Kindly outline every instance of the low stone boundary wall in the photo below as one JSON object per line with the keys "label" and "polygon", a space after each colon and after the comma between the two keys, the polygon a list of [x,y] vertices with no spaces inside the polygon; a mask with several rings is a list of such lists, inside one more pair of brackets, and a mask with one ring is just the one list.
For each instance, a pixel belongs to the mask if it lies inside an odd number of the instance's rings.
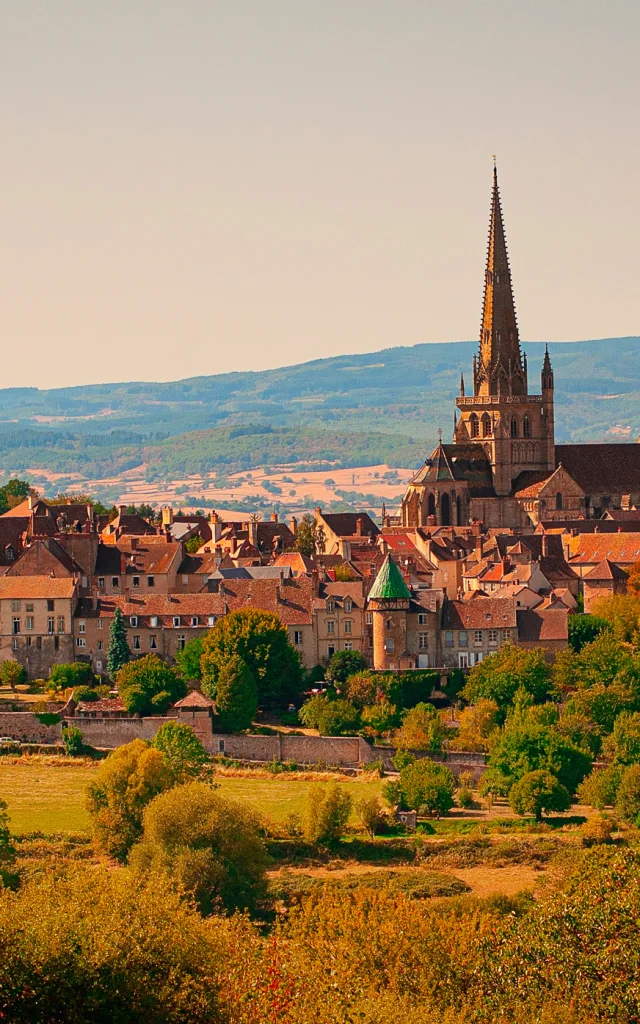
{"label": "low stone boundary wall", "polygon": [[[443,753],[436,753],[420,750],[412,750],[411,753],[417,758],[427,757],[436,762],[446,764],[457,777],[462,772],[471,772],[476,783],[484,772],[486,758],[483,753],[471,752],[448,751]],[[381,760],[385,771],[391,772],[396,771],[392,761],[397,752],[396,748],[386,747],[374,747],[369,749],[370,753],[369,761]]]}
{"label": "low stone boundary wall", "polygon": [[321,762],[331,765],[355,766],[362,762],[371,760],[371,747],[360,737],[328,737],[284,734],[264,735],[247,735],[213,734],[211,748],[213,753],[222,753],[227,757],[250,761],[294,761],[300,764],[309,764]]}
{"label": "low stone boundary wall", "polygon": [[1,712],[0,717],[0,736],[6,736],[22,742],[39,744],[40,743],[51,744],[60,743],[62,735],[62,723],[57,723],[48,725],[41,722],[34,712]]}
{"label": "low stone boundary wall", "polygon": [[114,719],[105,718],[97,719],[84,718],[80,716],[65,719],[65,724],[75,726],[80,729],[85,743],[91,747],[112,749],[128,743],[135,739],[152,740],[161,726],[169,720],[165,717],[124,718]]}

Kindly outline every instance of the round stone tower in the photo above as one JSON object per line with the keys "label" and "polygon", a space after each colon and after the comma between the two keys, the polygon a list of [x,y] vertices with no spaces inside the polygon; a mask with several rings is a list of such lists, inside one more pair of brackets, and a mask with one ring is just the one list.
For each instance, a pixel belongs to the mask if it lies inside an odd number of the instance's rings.
{"label": "round stone tower", "polygon": [[411,667],[409,661],[413,662],[413,658],[407,650],[407,615],[411,595],[399,569],[388,553],[368,596],[368,610],[372,612],[373,624],[373,645],[374,669],[383,671]]}

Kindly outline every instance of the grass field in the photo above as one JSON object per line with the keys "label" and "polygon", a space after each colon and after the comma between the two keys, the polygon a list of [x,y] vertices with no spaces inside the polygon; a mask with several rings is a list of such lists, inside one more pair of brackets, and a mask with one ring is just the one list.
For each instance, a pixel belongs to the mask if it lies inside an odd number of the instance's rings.
{"label": "grass field", "polygon": [[[49,759],[47,763],[33,758],[28,761],[17,761],[5,758],[0,760],[0,798],[7,802],[12,832],[19,833],[38,831],[45,833],[84,832],[89,830],[89,816],[84,807],[84,789],[96,770],[94,766],[83,764],[78,767]],[[217,777],[222,794],[250,803],[258,813],[263,814],[274,821],[282,822],[292,813],[300,813],[311,782],[288,776],[258,777]],[[366,793],[379,793],[382,783],[345,780],[339,783],[357,800]]]}

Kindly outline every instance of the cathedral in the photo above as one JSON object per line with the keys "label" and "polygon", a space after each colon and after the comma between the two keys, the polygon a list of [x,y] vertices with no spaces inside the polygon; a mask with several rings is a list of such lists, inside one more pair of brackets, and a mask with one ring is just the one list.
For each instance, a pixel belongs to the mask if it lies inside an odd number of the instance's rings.
{"label": "cathedral", "polygon": [[487,528],[527,528],[542,522],[600,517],[608,509],[628,509],[640,504],[640,444],[554,444],[554,376],[547,348],[541,372],[539,393],[530,393],[526,355],[521,350],[497,175],[494,167],[490,223],[479,350],[472,363],[473,394],[467,394],[463,375],[454,416],[454,433],[451,445],[440,442],[410,482],[402,504],[402,526],[409,527],[436,525],[463,525],[479,521]]}

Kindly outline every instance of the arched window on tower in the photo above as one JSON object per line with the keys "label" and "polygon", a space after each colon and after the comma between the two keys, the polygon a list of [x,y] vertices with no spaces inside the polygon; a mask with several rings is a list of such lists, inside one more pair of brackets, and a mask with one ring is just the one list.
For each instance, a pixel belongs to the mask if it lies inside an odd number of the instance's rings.
{"label": "arched window on tower", "polygon": [[470,417],[470,425],[471,437],[474,438],[479,436],[479,423],[477,415],[473,412]]}
{"label": "arched window on tower", "polygon": [[484,413],[482,417],[482,433],[483,437],[490,437],[492,434],[492,428],[491,419],[488,413]]}
{"label": "arched window on tower", "polygon": [[563,496],[561,492],[556,492],[555,504],[556,510],[560,511],[563,510]]}
{"label": "arched window on tower", "polygon": [[514,415],[511,420],[510,429],[511,437],[515,438],[518,437],[518,420]]}
{"label": "arched window on tower", "polygon": [[428,497],[427,508],[427,513],[429,517],[435,517],[436,513],[436,508],[435,497],[433,493],[430,493]]}
{"label": "arched window on tower", "polygon": [[523,436],[527,437],[531,437],[531,425],[529,416],[525,415],[523,419]]}

